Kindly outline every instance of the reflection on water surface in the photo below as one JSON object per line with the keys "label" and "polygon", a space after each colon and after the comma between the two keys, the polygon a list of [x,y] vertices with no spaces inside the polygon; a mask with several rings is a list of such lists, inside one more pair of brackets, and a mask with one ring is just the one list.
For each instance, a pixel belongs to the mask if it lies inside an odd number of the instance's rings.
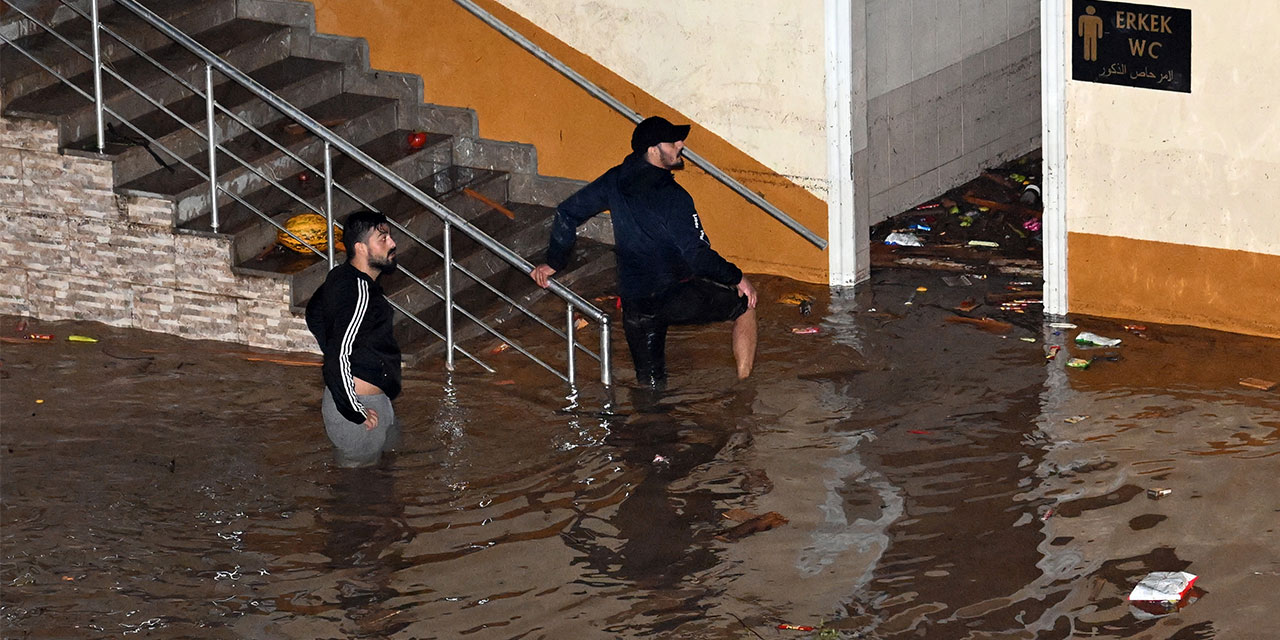
{"label": "reflection on water surface", "polygon": [[[1064,368],[1071,335],[1041,329],[1038,318],[1019,317],[1005,336],[946,321],[952,307],[975,291],[948,288],[932,273],[887,271],[856,295],[831,299],[824,289],[764,277],[760,363],[751,381],[733,381],[726,326],[679,331],[670,338],[671,389],[655,397],[633,390],[625,368],[610,404],[598,388],[569,397],[541,371],[504,356],[500,377],[413,369],[397,409],[405,422],[406,446],[377,470],[333,469],[318,417],[318,370],[245,359],[243,348],[79,323],[40,323],[43,332],[98,334],[101,343],[3,344],[0,602],[4,637],[409,638],[786,637],[778,623],[816,626],[809,637],[878,638],[1263,638],[1279,621],[1263,595],[1280,592],[1279,505],[1266,484],[1280,474],[1280,395],[1238,386],[1240,376],[1280,380],[1280,356],[1273,341],[1174,327],[1150,327],[1146,339],[1126,335],[1118,321],[1079,318],[1080,328],[1125,338],[1118,359],[1099,358],[1087,371]],[[1154,617],[1129,606],[1124,597],[1143,574],[1184,569],[1201,576],[1199,600],[1167,616]],[[714,538],[735,524],[721,515],[731,508],[783,514],[790,523],[731,543]],[[818,298],[809,318],[772,299],[794,290]],[[1053,362],[1044,358],[1047,343],[1067,347]],[[820,326],[816,335],[793,334],[793,325]],[[1173,490],[1156,501],[1146,496],[1156,486]]]}

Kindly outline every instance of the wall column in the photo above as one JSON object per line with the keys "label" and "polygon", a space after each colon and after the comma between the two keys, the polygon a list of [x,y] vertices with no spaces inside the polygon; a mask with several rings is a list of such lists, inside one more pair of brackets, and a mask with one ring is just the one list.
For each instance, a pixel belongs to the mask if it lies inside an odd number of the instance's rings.
{"label": "wall column", "polygon": [[1043,237],[1044,310],[1046,314],[1060,315],[1068,313],[1067,296],[1067,262],[1066,109],[1067,42],[1074,26],[1067,24],[1066,0],[1041,0],[1041,92],[1043,165]]}
{"label": "wall column", "polygon": [[833,286],[850,286],[869,278],[869,220],[866,211],[855,207],[853,165],[854,111],[855,92],[852,0],[824,0],[825,91],[826,105],[828,203],[828,236],[829,284]]}

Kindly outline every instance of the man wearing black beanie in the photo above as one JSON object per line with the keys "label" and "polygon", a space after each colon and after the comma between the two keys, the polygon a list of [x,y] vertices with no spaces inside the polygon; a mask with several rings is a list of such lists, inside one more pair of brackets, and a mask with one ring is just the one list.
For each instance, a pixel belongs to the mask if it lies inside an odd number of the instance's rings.
{"label": "man wearing black beanie", "polygon": [[733,321],[732,344],[739,379],[748,377],[753,367],[757,338],[756,315],[757,292],[741,271],[711,248],[690,195],[675,181],[672,171],[683,167],[682,153],[690,125],[675,125],[656,115],[637,124],[631,139],[632,152],[619,164],[558,205],[545,262],[529,272],[539,286],[548,287],[548,277],[567,266],[576,237],[576,228],[597,214],[609,209],[614,233],[624,331],[640,383],[656,387],[666,383],[665,339],[668,326]]}

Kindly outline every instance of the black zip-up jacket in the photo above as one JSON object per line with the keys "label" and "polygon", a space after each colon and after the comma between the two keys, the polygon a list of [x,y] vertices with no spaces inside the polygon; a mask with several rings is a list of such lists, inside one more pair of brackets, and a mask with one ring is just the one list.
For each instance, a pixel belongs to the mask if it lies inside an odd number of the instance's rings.
{"label": "black zip-up jacket", "polygon": [[611,211],[620,294],[623,299],[650,297],[662,292],[677,283],[698,276],[733,287],[740,282],[743,272],[712,249],[703,229],[691,196],[675,180],[671,171],[651,165],[640,152],[633,154],[560,204],[554,219],[545,263],[558,272],[567,266],[576,237],[576,228],[605,209]]}
{"label": "black zip-up jacket", "polygon": [[323,378],[335,401],[337,407],[344,417],[357,424],[365,422],[367,415],[355,392],[354,378],[359,378],[380,388],[389,398],[394,399],[401,391],[401,354],[393,333],[393,311],[376,281],[347,262],[330,271],[324,283],[316,290],[306,308],[306,324],[315,337],[324,355]]}

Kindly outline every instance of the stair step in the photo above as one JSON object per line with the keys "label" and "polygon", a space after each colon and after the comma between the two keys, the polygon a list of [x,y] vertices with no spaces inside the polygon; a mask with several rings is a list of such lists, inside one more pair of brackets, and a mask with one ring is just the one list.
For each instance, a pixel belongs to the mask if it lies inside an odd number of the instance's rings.
{"label": "stair step", "polygon": [[[223,150],[218,153],[219,184],[241,195],[267,184],[264,180],[243,167],[230,153],[278,180],[286,180],[299,173],[302,166],[251,131],[220,144]],[[357,145],[394,128],[396,105],[392,99],[343,93],[302,110],[317,121],[331,123],[330,129]],[[178,201],[177,222],[181,224],[209,210],[207,178],[184,165],[177,165],[171,170],[159,169],[119,187],[124,193],[171,198]],[[315,166],[322,162],[323,144],[320,139],[303,130],[291,120],[281,117],[263,126],[260,131],[275,142]],[[207,151],[200,151],[187,157],[185,161],[200,170],[207,166]]]}
{"label": "stair step", "polygon": [[[519,339],[534,329],[547,338],[553,335],[484,287],[476,286],[455,293],[455,303],[503,334],[516,339],[544,359],[561,359],[565,344],[558,340],[543,339],[537,342]],[[573,288],[589,299],[614,290],[612,247],[582,238],[575,249],[576,257],[573,266],[555,276],[560,283]],[[512,269],[503,269],[486,278],[486,282],[560,329],[564,330],[565,302],[539,288],[527,275]],[[408,346],[402,349],[408,367],[423,359],[440,357],[446,345],[412,319],[397,313],[395,329],[400,344]],[[502,341],[459,312],[454,312],[454,342],[493,367],[495,357],[506,357],[492,352]],[[414,316],[443,334],[444,320],[444,305],[438,303]],[[614,309],[601,307],[608,313]],[[598,345],[592,344],[591,349],[595,351]]]}
{"label": "stair step", "polygon": [[[545,246],[551,213],[540,207],[513,203],[505,206],[517,215],[513,221],[497,211],[489,210],[471,220],[472,224],[519,255],[539,255]],[[485,280],[502,271],[511,271],[505,261],[462,233],[454,233],[452,243],[455,262],[476,278]],[[439,299],[423,291],[417,283],[402,273],[393,273],[384,278],[383,287],[388,296],[411,313],[420,313],[439,303]],[[442,259],[422,250],[411,257],[407,256],[399,261],[422,281],[438,288],[443,288]],[[467,290],[477,284],[472,277],[459,270],[454,275],[454,293]],[[441,236],[430,237],[431,246],[441,246]]]}
{"label": "stair step", "polygon": [[[251,71],[288,56],[290,28],[240,18],[193,35],[196,40],[241,70]],[[66,142],[87,137],[94,129],[94,104],[79,92],[93,96],[93,73],[85,72],[72,77],[69,82],[81,90],[77,91],[62,82],[17,98],[7,105],[6,113],[35,117],[53,117],[59,121],[62,139]],[[141,57],[133,56],[119,62],[112,67],[120,77],[142,90],[153,99],[165,104],[191,95],[191,91]],[[204,64],[193,54],[177,44],[170,44],[148,53],[154,60],[202,92],[204,84]],[[103,73],[103,94],[108,106],[122,117],[131,119],[155,109],[154,105],[110,74]],[[220,84],[228,81],[215,72],[215,81]]]}
{"label": "stair step", "polygon": [[[397,130],[362,145],[360,149],[408,181],[417,180],[446,166],[448,159],[449,137],[440,135],[418,149],[410,148],[405,141],[409,131]],[[219,232],[234,235],[233,260],[240,267],[262,271],[280,271],[269,264],[252,263],[252,259],[262,255],[276,243],[277,230],[244,204],[233,202],[219,208]],[[268,186],[242,197],[246,202],[281,224],[294,215],[310,211],[294,195],[313,206],[316,210],[324,211],[324,183],[319,177],[303,182],[294,177],[281,181],[290,193]],[[342,185],[367,202],[386,196],[391,186],[369,173],[360,165],[346,156],[339,156],[333,163],[333,176],[336,184]],[[360,207],[359,203],[334,188],[334,217],[339,220]],[[180,225],[186,231],[211,231],[211,216],[207,213]]]}
{"label": "stair step", "polygon": [[[71,18],[52,25],[57,36],[39,27],[29,26],[37,31],[19,39],[15,43],[38,58],[65,78],[75,76],[90,70],[92,51],[91,28],[89,19],[73,13]],[[235,0],[204,0],[198,3],[187,0],[152,0],[146,3],[150,9],[184,32],[203,30],[235,18]],[[4,77],[0,87],[0,95],[18,97],[52,85],[59,82],[39,65],[11,46],[0,47],[0,69],[4,69]],[[171,43],[170,39],[143,21],[129,10],[115,3],[100,8],[99,19],[104,28],[124,38],[139,49],[150,51]],[[100,54],[103,60],[114,63],[134,55],[132,50],[104,31],[100,36]],[[48,26],[53,11],[35,12],[23,7]],[[87,3],[78,3],[82,12],[88,16],[89,10]],[[85,56],[71,48],[63,38],[76,46]]]}
{"label": "stair step", "polygon": [[[282,255],[295,253],[282,247],[271,248],[275,241],[274,228],[264,224],[253,233],[259,234],[247,240],[259,242],[266,250],[244,258],[236,267],[237,272],[278,277],[291,276],[295,308],[301,309],[323,279],[324,270],[310,267],[322,265],[324,259],[314,254],[282,257]],[[451,181],[452,191],[432,194],[429,185],[441,183],[435,175],[418,182],[416,186],[435,197],[463,218],[475,218],[493,209],[483,204],[483,211],[471,205],[474,199],[462,193],[462,189],[471,188],[500,200],[505,198],[506,175],[500,172],[473,170],[451,166],[438,173],[465,175],[467,180],[454,177]],[[442,246],[438,218],[406,195],[396,192],[371,203],[375,209],[411,229],[429,245],[438,249]],[[399,263],[416,274],[429,273],[438,269],[440,262],[434,252],[397,233]],[[406,276],[398,271],[386,276],[383,284],[386,291],[401,289],[421,290]],[[454,241],[459,248],[455,255],[464,256],[473,249],[468,241]],[[293,214],[281,214],[273,218],[281,225]],[[263,232],[268,234],[262,243]]]}
{"label": "stair step", "polygon": [[[150,147],[168,164],[174,162],[173,157],[189,157],[207,148],[203,137],[172,117],[177,116],[200,132],[204,132],[206,104],[202,96],[191,96],[166,106],[173,116],[157,108],[131,121],[132,127],[117,123],[108,129],[106,153],[115,163],[116,184],[126,184],[156,170],[158,162],[141,146],[146,140],[138,129],[157,142]],[[343,68],[338,63],[295,57],[289,57],[250,73],[252,78],[292,104],[303,109],[341,90]],[[279,113],[238,83],[226,82],[215,87],[215,97],[222,106],[250,125],[259,126],[280,117]],[[220,113],[214,118],[224,136],[243,133],[243,126]],[[65,148],[92,152],[97,152],[96,132],[70,144]]]}

